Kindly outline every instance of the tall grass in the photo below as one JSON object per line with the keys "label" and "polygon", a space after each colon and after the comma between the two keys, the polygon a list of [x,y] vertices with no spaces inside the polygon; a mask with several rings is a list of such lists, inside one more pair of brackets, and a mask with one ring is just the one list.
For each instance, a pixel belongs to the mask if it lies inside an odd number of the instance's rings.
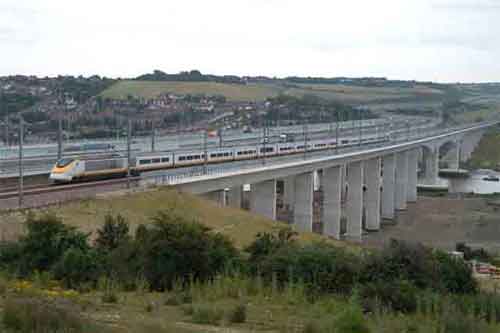
{"label": "tall grass", "polygon": [[45,299],[27,298],[9,298],[5,301],[2,321],[4,326],[7,328],[17,332],[29,333],[64,332],[72,332],[76,333],[83,332],[88,332],[88,328],[78,313],[76,309],[72,309],[69,304],[64,304],[58,305]]}

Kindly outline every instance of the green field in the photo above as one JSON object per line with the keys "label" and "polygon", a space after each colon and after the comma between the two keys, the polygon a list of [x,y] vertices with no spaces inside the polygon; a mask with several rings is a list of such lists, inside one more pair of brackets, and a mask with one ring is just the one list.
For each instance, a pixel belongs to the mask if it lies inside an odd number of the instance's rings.
{"label": "green field", "polygon": [[216,83],[214,82],[167,82],[145,81],[120,81],[102,93],[103,97],[119,99],[126,99],[128,95],[145,98],[153,98],[163,93],[190,94],[222,95],[231,101],[262,101],[269,97],[275,96],[279,94],[281,90],[277,86],[252,84],[244,85]]}
{"label": "green field", "polygon": [[125,99],[129,95],[145,98],[152,98],[163,93],[192,94],[223,95],[230,101],[262,101],[269,97],[275,96],[281,93],[297,96],[302,96],[306,94],[312,94],[327,99],[341,101],[347,103],[368,103],[391,100],[396,101],[438,99],[442,97],[444,93],[439,90],[418,85],[413,88],[381,87],[367,87],[333,84],[296,84],[292,85],[270,84],[251,84],[243,85],[208,82],[173,82],[139,81],[126,80],[117,83],[102,93],[103,97],[119,99]]}

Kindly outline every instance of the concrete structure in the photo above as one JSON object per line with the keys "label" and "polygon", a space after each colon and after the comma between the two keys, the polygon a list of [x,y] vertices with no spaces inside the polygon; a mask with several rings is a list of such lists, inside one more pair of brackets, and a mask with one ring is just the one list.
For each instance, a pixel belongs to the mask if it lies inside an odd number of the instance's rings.
{"label": "concrete structure", "polygon": [[[292,161],[272,163],[234,171],[221,172],[195,177],[177,178],[167,184],[175,186],[180,190],[204,195],[221,204],[225,202],[222,195],[224,189],[228,189],[228,201],[230,205],[236,207],[240,206],[242,185],[251,183],[250,210],[272,219],[276,219],[276,179],[284,179],[284,201],[293,211],[293,225],[296,230],[308,232],[312,231],[313,215],[313,199],[314,173],[321,169],[320,185],[323,190],[323,208],[322,213],[323,231],[326,235],[337,238],[343,237],[341,227],[341,216],[345,215],[347,223],[345,237],[356,240],[362,240],[363,228],[372,231],[380,230],[381,219],[394,219],[396,210],[406,209],[408,202],[417,201],[417,171],[419,155],[423,155],[425,180],[431,182],[437,179],[439,168],[440,148],[444,145],[458,145],[459,154],[454,155],[463,159],[464,154],[470,154],[479,141],[484,130],[497,123],[484,123],[465,128],[449,129],[422,136],[390,143],[384,146],[367,148],[362,146],[357,150],[336,154],[329,152],[322,156],[316,156],[308,159],[298,158]],[[345,196],[345,207],[340,203]]]}
{"label": "concrete structure", "polygon": [[218,190],[209,192],[202,194],[202,197],[217,204],[218,206],[222,207],[226,206],[226,195],[225,190]]}
{"label": "concrete structure", "polygon": [[408,153],[405,151],[396,154],[396,175],[395,198],[395,210],[405,210],[407,207],[408,178]]}
{"label": "concrete structure", "polygon": [[298,231],[308,232],[312,232],[313,210],[313,172],[309,172],[295,176],[295,195],[294,199],[293,222],[296,227]]}
{"label": "concrete structure", "polygon": [[381,180],[381,158],[374,158],[366,161],[364,166],[365,174],[364,180],[366,188],[365,197],[365,228],[370,231],[375,231],[380,229],[380,224]]}
{"label": "concrete structure", "polygon": [[295,176],[290,176],[285,178],[283,182],[284,184],[283,201],[284,205],[290,209],[293,209],[295,196]]}
{"label": "concrete structure", "polygon": [[250,203],[250,209],[257,214],[261,215],[274,220],[276,219],[276,182],[273,178],[272,180],[268,180],[257,183],[251,184]]}
{"label": "concrete structure", "polygon": [[348,168],[347,181],[348,185],[346,205],[347,229],[347,237],[356,240],[361,239],[362,233],[363,207],[363,161],[359,161],[348,164]]}
{"label": "concrete structure", "polygon": [[341,235],[341,213],[342,177],[342,166],[336,166],[324,169],[323,170],[323,195],[324,193],[322,218],[324,227],[323,232],[326,235],[339,239]]}
{"label": "concrete structure", "polygon": [[242,194],[243,190],[242,186],[235,186],[231,188],[230,188],[228,192],[227,193],[227,202],[228,206],[235,208],[241,208],[242,204]]}
{"label": "concrete structure", "polygon": [[408,177],[407,184],[408,182],[407,191],[407,201],[412,203],[417,201],[417,193],[418,171],[417,173],[418,167],[419,149],[418,148],[408,151]]}
{"label": "concrete structure", "polygon": [[395,205],[395,200],[394,196],[395,190],[395,167],[396,163],[395,158],[395,154],[390,154],[383,157],[383,182],[382,189],[381,212],[382,218],[391,220],[394,219]]}

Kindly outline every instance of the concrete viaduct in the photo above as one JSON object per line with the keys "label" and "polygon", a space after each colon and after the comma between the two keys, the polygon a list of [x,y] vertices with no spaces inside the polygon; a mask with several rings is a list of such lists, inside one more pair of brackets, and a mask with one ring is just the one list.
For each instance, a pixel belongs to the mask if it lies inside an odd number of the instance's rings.
{"label": "concrete viaduct", "polygon": [[[321,219],[323,223],[323,234],[338,239],[343,238],[360,241],[364,231],[380,231],[382,219],[394,220],[397,211],[406,209],[409,202],[417,202],[417,176],[419,159],[423,158],[424,182],[429,185],[438,181],[440,150],[445,146],[454,158],[449,164],[449,168],[458,168],[460,162],[468,159],[487,128],[498,123],[490,122],[457,129],[442,131],[429,136],[398,143],[392,143],[382,147],[370,148],[348,153],[344,153],[275,165],[263,166],[250,169],[182,179],[170,184],[176,186],[180,191],[198,194],[215,201],[220,205],[241,208],[243,186],[250,183],[251,189],[249,197],[250,211],[276,220],[277,180],[282,180],[284,184],[283,202],[294,211],[292,222],[296,231],[308,232],[312,231],[313,219],[313,185],[316,173],[320,170],[320,181],[323,192],[323,206]],[[341,231],[341,216],[346,218],[345,234]]]}

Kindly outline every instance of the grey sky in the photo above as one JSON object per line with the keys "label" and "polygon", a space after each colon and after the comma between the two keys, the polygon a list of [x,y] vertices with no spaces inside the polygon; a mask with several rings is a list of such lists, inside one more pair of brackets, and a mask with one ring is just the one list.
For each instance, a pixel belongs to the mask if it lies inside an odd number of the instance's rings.
{"label": "grey sky", "polygon": [[0,0],[0,75],[19,74],[53,75],[62,74],[84,75],[97,74],[115,77],[130,77],[157,69],[172,72],[195,68],[207,73],[282,76],[294,75],[327,76],[387,76],[391,78],[445,81],[500,81],[500,0],[494,0],[286,0],[157,0],[93,0],[79,1],[57,0]]}

